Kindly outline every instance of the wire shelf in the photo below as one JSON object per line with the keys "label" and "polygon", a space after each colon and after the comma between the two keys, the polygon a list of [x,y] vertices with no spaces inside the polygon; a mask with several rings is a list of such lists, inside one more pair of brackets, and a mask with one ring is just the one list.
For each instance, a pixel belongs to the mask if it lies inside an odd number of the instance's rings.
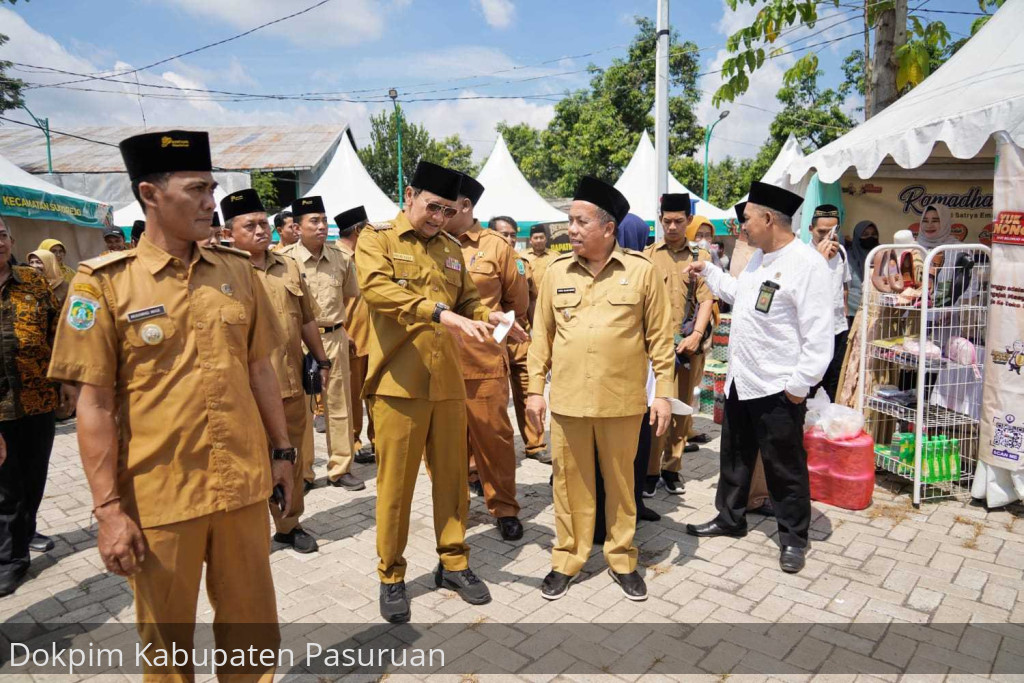
{"label": "wire shelf", "polygon": [[[979,422],[968,415],[954,411],[932,404],[928,404],[925,409],[922,424],[925,429],[931,430],[948,427],[977,426]],[[873,395],[868,398],[868,407],[883,414],[911,424],[916,424],[918,420],[918,412],[916,407],[909,407],[897,402],[889,400]]]}

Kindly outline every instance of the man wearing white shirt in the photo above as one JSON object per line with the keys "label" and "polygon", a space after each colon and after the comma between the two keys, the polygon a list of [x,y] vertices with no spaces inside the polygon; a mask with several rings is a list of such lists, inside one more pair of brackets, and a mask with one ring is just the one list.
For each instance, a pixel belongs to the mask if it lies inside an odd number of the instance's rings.
{"label": "man wearing white shirt", "polygon": [[780,565],[784,572],[795,573],[804,567],[811,513],[806,453],[802,443],[807,394],[821,380],[833,355],[833,314],[831,297],[822,297],[820,293],[830,291],[830,276],[825,262],[811,247],[794,238],[791,218],[803,200],[799,196],[774,186],[754,181],[744,211],[744,228],[750,245],[757,249],[737,279],[710,263],[695,262],[689,272],[703,274],[714,295],[733,306],[721,456],[721,471],[716,500],[718,516],[709,523],[687,526],[687,533],[697,536],[745,536],[747,529],[745,514],[754,463],[760,448],[769,491],[776,513],[781,548]]}
{"label": "man wearing white shirt", "polygon": [[833,299],[834,341],[834,348],[832,360],[820,385],[824,388],[831,401],[835,402],[843,362],[846,351],[849,325],[846,316],[846,300],[849,283],[852,279],[848,265],[845,251],[839,243],[840,213],[836,206],[829,204],[817,206],[813,214],[810,229],[812,239],[811,244],[826,261],[830,276]]}

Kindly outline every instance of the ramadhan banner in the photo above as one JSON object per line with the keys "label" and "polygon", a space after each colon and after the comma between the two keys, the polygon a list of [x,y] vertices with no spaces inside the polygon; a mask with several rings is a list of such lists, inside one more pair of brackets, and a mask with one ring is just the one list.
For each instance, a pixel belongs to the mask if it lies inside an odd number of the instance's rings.
{"label": "ramadhan banner", "polygon": [[87,201],[62,195],[57,195],[15,185],[0,185],[0,215],[4,215],[39,220],[52,220],[66,222],[86,227],[102,228],[112,224],[112,207],[106,204]]}
{"label": "ramadhan banner", "polygon": [[980,442],[980,458],[986,464],[1013,471],[1024,469],[1024,377],[1021,373],[1024,366],[1024,150],[1007,140],[998,144],[994,189],[994,218],[992,232],[991,297],[988,320]]}

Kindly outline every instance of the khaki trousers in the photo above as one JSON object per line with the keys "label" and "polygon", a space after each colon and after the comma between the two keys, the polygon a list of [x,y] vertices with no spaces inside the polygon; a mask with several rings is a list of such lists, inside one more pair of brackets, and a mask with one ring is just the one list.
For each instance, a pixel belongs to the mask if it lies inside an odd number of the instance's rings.
{"label": "khaki trousers", "polygon": [[[201,576],[205,562],[207,594],[214,611],[213,628],[216,646],[227,651],[251,647],[277,649],[280,641],[275,593],[270,567],[269,523],[265,503],[261,502],[235,510],[215,513],[185,521],[142,530],[147,548],[141,571],[128,579],[134,594],[137,628],[142,646],[152,643],[149,653],[165,648],[170,652],[172,643],[191,652]],[[194,667],[151,667],[143,662],[145,681],[191,681]],[[273,681],[274,666],[256,670],[238,671],[233,678],[230,671],[221,671],[219,679]]]}
{"label": "khaki trousers", "polygon": [[[652,448],[648,466],[648,476],[659,475],[661,470],[679,473],[682,468],[684,450],[688,436],[693,424],[693,415],[681,416],[673,415],[670,426],[662,436],[652,438]],[[704,353],[690,359],[690,369],[676,367],[676,398],[687,404],[692,404],[693,389],[701,383],[706,357]]]}
{"label": "khaki trousers", "polygon": [[352,406],[350,399],[349,343],[347,334],[342,326],[331,332],[322,334],[322,341],[328,358],[332,363],[330,378],[324,397],[327,427],[328,467],[328,478],[334,481],[350,471],[353,459]]}
{"label": "khaki trousers", "polygon": [[474,467],[482,484],[487,508],[494,518],[519,516],[520,507],[516,499],[516,458],[513,432],[507,410],[509,398],[509,383],[506,377],[465,380],[467,395],[468,449],[471,471]]}
{"label": "khaki trousers", "polygon": [[552,554],[552,569],[573,577],[583,568],[592,548],[595,523],[596,459],[604,482],[607,534],[603,549],[608,566],[616,573],[625,574],[636,570],[637,549],[633,544],[636,522],[633,465],[636,452],[642,415],[611,418],[578,418],[551,413],[551,436],[553,467],[553,491],[556,529],[556,541]]}
{"label": "khaki trousers", "polygon": [[304,511],[303,485],[305,468],[308,462],[311,471],[314,452],[312,421],[310,414],[308,398],[304,393],[294,397],[282,399],[290,443],[298,449],[298,456],[294,467],[293,486],[293,515],[283,516],[276,504],[272,502],[269,505],[275,528],[278,533],[288,533],[299,526],[299,520]]}
{"label": "khaki trousers", "polygon": [[546,447],[543,431],[538,432],[526,418],[525,407],[528,383],[527,358],[530,342],[510,342],[508,344],[508,355],[510,367],[509,383],[511,387],[512,397],[519,431],[524,443],[524,450],[527,455],[532,455],[544,451]]}
{"label": "khaki trousers", "polygon": [[468,568],[469,549],[465,542],[465,532],[468,509],[468,474],[466,401],[462,399],[439,401],[378,396],[371,396],[368,401],[376,425],[377,489],[376,515],[378,574],[382,583],[395,583],[404,581],[407,564],[403,556],[408,539],[411,505],[421,460],[426,460],[431,475],[435,540],[440,561],[448,571],[459,571]]}
{"label": "khaki trousers", "polygon": [[[361,395],[368,367],[368,356],[357,356],[350,353],[349,363],[350,375],[350,393],[349,397],[352,410],[353,452],[357,452],[362,449],[364,445],[361,439],[362,428],[364,413]],[[372,416],[368,415],[367,437],[370,444],[374,443],[374,428]]]}

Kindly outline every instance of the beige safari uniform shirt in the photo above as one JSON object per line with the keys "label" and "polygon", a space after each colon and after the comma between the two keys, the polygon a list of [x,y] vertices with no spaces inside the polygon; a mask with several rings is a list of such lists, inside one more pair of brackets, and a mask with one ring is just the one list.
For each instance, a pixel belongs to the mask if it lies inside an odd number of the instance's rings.
{"label": "beige safari uniform shirt", "polygon": [[551,263],[560,256],[558,253],[548,248],[539,256],[535,254],[532,249],[528,248],[520,253],[520,256],[531,265],[538,290],[543,286],[543,281],[547,270]]}
{"label": "beige safari uniform shirt", "polygon": [[302,326],[317,319],[317,306],[310,294],[297,264],[293,259],[268,251],[264,269],[253,264],[253,269],[267,294],[284,335],[281,346],[270,357],[281,391],[282,398],[292,398],[303,394],[302,377],[303,365]]}
{"label": "beige safari uniform shirt", "polygon": [[[361,296],[353,299],[349,299],[346,305],[346,322],[345,326],[352,345],[350,350],[354,356],[365,357],[368,353],[369,313],[365,300]],[[339,243],[339,247],[354,263],[355,253],[346,245]]]}
{"label": "beige safari uniform shirt", "polygon": [[291,257],[297,261],[306,279],[307,286],[320,309],[318,317],[318,325],[323,328],[329,328],[346,323],[346,300],[360,296],[354,263],[339,247],[333,244],[325,244],[319,258],[314,257],[304,245],[299,241],[281,250],[280,254]]}
{"label": "beige safari uniform shirt", "polygon": [[[685,269],[695,260],[694,249],[685,243],[680,249],[674,249],[663,241],[646,247],[643,254],[652,261],[667,286],[671,317],[671,336],[678,332],[686,316],[686,301],[690,293],[691,284]],[[695,297],[697,304],[714,299],[713,295],[702,277],[696,286]],[[703,261],[711,261],[710,254],[704,250],[700,250],[696,260]]]}
{"label": "beige safari uniform shirt", "polygon": [[90,384],[115,389],[119,435],[118,490],[124,510],[143,527],[160,526],[266,501],[271,492],[270,463],[266,435],[250,385],[249,364],[273,354],[282,337],[270,302],[245,252],[218,246],[195,248],[190,264],[175,258],[143,236],[137,248],[82,262],[74,280],[58,328],[49,374],[52,379]]}
{"label": "beige safari uniform shirt", "polygon": [[615,248],[609,262],[596,277],[571,253],[552,262],[542,285],[533,323],[533,337],[528,358],[529,394],[543,394],[546,373],[551,370],[550,408],[553,413],[574,417],[620,417],[642,414],[647,410],[648,359],[652,364],[656,382],[655,396],[674,397],[674,346],[666,287],[653,264],[639,252]]}
{"label": "beige safari uniform shirt", "polygon": [[370,311],[368,370],[362,396],[378,395],[436,401],[467,398],[456,340],[443,326],[431,322],[436,303],[443,303],[459,314],[476,320],[487,321],[491,310],[483,304],[465,265],[459,241],[444,231],[427,240],[418,236],[403,211],[390,223],[376,225],[362,232],[357,244],[356,261],[360,288]]}
{"label": "beige safari uniform shirt", "polygon": [[[483,305],[496,312],[514,311],[517,319],[522,318],[526,313],[529,301],[527,282],[516,264],[521,262],[504,239],[492,230],[484,230],[478,220],[472,227],[457,238],[461,244],[463,257]],[[465,379],[479,379],[505,377],[509,371],[505,342],[499,345],[489,336],[483,344],[464,337],[460,345],[462,368]]]}

